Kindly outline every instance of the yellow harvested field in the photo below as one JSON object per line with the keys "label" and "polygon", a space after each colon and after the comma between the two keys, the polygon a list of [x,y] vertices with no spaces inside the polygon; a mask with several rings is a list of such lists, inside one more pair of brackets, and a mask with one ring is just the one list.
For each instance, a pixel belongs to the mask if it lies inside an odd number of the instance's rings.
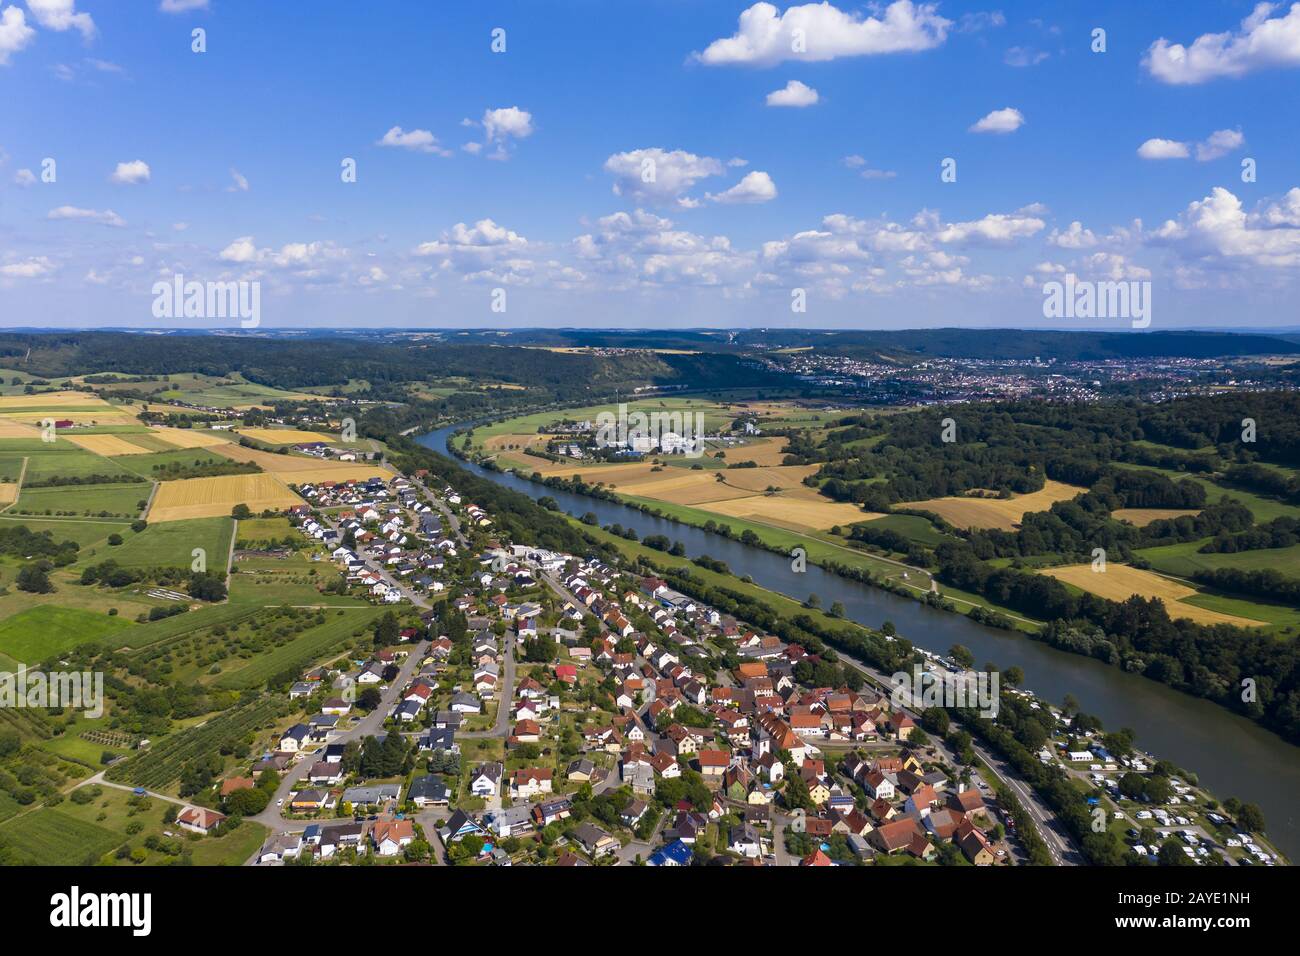
{"label": "yellow harvested field", "polygon": [[542,433],[512,433],[492,436],[484,440],[484,449],[489,452],[495,453],[511,448],[523,449],[530,447],[544,447],[547,442],[560,436]]}
{"label": "yellow harvested field", "polygon": [[193,429],[187,429],[168,427],[153,427],[151,433],[169,444],[181,449],[202,448],[210,448],[230,444],[230,433],[216,433]]}
{"label": "yellow harvested field", "polygon": [[783,489],[803,488],[803,479],[817,471],[820,466],[816,465],[789,466],[730,469],[723,472],[727,484],[754,492],[766,492],[770,486]]}
{"label": "yellow harvested field", "polygon": [[281,477],[286,481],[296,484],[307,482],[359,480],[374,477],[391,478],[394,472],[376,463],[360,462],[356,463],[332,461],[308,457],[280,454],[251,449],[233,443],[214,447],[210,449],[236,461],[255,463],[268,472]]}
{"label": "yellow harvested field", "polygon": [[1171,618],[1187,618],[1198,624],[1229,624],[1246,627],[1263,626],[1262,622],[1223,613],[1185,603],[1184,599],[1198,594],[1194,589],[1154,573],[1124,565],[1108,564],[1104,572],[1094,571],[1090,563],[1043,569],[1039,572],[1105,599],[1121,602],[1134,595],[1162,600]]}
{"label": "yellow harvested field", "polygon": [[12,504],[17,498],[19,490],[19,484],[16,482],[0,482],[0,505],[5,505]]}
{"label": "yellow harvested field", "polygon": [[758,440],[748,445],[725,449],[725,462],[734,463],[751,461],[760,466],[780,466],[785,456],[783,449],[786,444],[786,438],[771,438]]}
{"label": "yellow harvested field", "polygon": [[293,429],[249,428],[239,429],[239,434],[264,443],[278,445],[323,442],[336,442],[338,437],[318,432]]}
{"label": "yellow harvested field", "polygon": [[1137,527],[1145,527],[1155,521],[1165,519],[1170,519],[1185,516],[1195,516],[1200,514],[1200,509],[1133,508],[1135,509],[1119,509],[1112,512],[1112,517],[1116,519],[1133,525]]}
{"label": "yellow harvested field", "polygon": [[1054,502],[1072,499],[1087,489],[1047,479],[1042,490],[1023,495],[1016,495],[1008,499],[949,497],[904,503],[901,507],[934,512],[956,528],[964,528],[1015,530],[1024,514],[1049,510]]}
{"label": "yellow harvested field", "polygon": [[616,490],[621,494],[650,498],[676,504],[691,505],[702,502],[753,496],[751,491],[730,487],[717,481],[714,477],[718,472],[665,469],[666,471],[647,476],[645,480],[633,481],[619,485]]}
{"label": "yellow harvested field", "polygon": [[0,418],[0,439],[11,438],[38,438],[41,432],[38,428],[16,421]]}
{"label": "yellow harvested field", "polygon": [[151,522],[162,522],[227,515],[235,505],[244,503],[255,513],[268,509],[282,510],[304,502],[287,487],[282,479],[271,473],[186,479],[161,482],[149,511],[148,518]]}
{"label": "yellow harvested field", "polygon": [[96,454],[107,456],[123,456],[152,453],[153,449],[143,447],[131,442],[129,436],[109,434],[92,434],[78,435],[66,434],[65,436],[70,442]]}
{"label": "yellow harvested field", "polygon": [[723,515],[776,525],[798,531],[825,530],[834,526],[866,521],[882,516],[877,513],[869,513],[852,504],[826,500],[814,501],[792,498],[781,495],[759,495],[742,498],[702,503],[696,506],[701,510]]}
{"label": "yellow harvested field", "polygon": [[56,408],[67,406],[85,407],[98,406],[106,409],[117,408],[94,394],[74,391],[61,391],[41,394],[0,396],[0,412],[7,409]]}

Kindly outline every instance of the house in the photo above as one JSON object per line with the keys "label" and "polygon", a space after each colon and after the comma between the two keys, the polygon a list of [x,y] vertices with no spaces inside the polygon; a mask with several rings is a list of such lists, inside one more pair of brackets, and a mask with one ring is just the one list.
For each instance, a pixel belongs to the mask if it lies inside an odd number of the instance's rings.
{"label": "house", "polygon": [[647,861],[647,866],[666,867],[685,866],[689,865],[693,857],[693,849],[681,840],[676,840],[650,855]]}
{"label": "house", "polygon": [[569,780],[580,782],[591,782],[596,770],[594,763],[588,759],[584,758],[578,758],[571,762],[566,771],[566,775]]}
{"label": "house", "polygon": [[244,789],[252,789],[255,785],[255,780],[251,777],[232,777],[223,781],[220,791],[220,794],[223,798],[234,792]]}
{"label": "house", "polygon": [[758,858],[762,852],[762,843],[756,828],[747,823],[730,827],[727,846],[730,851],[751,859]]}
{"label": "house", "polygon": [[573,830],[570,834],[588,854],[594,857],[600,857],[615,852],[621,845],[619,840],[589,821],[581,824]]}
{"label": "house", "polygon": [[299,723],[287,729],[281,737],[278,744],[280,751],[288,753],[297,753],[304,747],[308,740],[311,730],[307,725]]}
{"label": "house", "polygon": [[343,802],[350,804],[354,807],[375,805],[380,806],[391,801],[399,801],[401,792],[401,785],[395,783],[378,785],[352,787],[345,790],[341,798]]}
{"label": "house", "polygon": [[424,775],[414,779],[409,789],[407,799],[421,809],[431,805],[435,806],[448,804],[450,797],[450,790],[442,777],[434,775]]}
{"label": "house", "polygon": [[484,827],[474,820],[463,810],[457,809],[452,814],[445,825],[439,832],[444,842],[459,842],[467,836],[487,836],[488,832]]}
{"label": "house", "polygon": [[553,771],[549,768],[528,768],[515,771],[511,781],[511,796],[513,800],[527,799],[540,794],[552,792],[552,779]]}
{"label": "house", "polygon": [[396,855],[414,840],[414,828],[411,820],[399,819],[376,821],[371,832],[372,842],[378,855],[388,857]]}
{"label": "house", "polygon": [[550,824],[570,817],[572,809],[570,801],[566,798],[561,798],[556,800],[544,801],[533,806],[532,811],[534,820],[539,827],[544,827]]}
{"label": "house", "polygon": [[481,713],[482,707],[480,700],[473,695],[463,692],[456,692],[451,699],[450,707],[452,711],[461,714],[477,714]]}
{"label": "house", "polygon": [[499,793],[503,772],[503,765],[498,762],[491,762],[482,765],[473,772],[470,779],[470,790],[473,795],[481,797],[494,796]]}
{"label": "house", "polygon": [[225,815],[213,810],[191,806],[182,810],[175,820],[181,828],[200,834],[209,834],[226,819]]}
{"label": "house", "polygon": [[730,752],[721,750],[699,750],[695,754],[701,773],[707,780],[721,778],[730,764]]}
{"label": "house", "polygon": [[284,860],[297,858],[301,852],[304,841],[300,834],[282,833],[276,835],[262,847],[257,859],[259,863],[283,862]]}

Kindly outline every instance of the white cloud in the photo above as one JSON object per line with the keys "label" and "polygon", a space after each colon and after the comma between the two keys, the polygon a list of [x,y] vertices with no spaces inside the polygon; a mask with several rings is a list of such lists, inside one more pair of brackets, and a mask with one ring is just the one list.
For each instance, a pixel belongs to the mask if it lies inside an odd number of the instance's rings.
{"label": "white cloud", "polygon": [[44,28],[60,32],[74,28],[80,31],[84,39],[88,41],[93,38],[96,32],[96,27],[90,14],[75,12],[76,0],[27,0],[27,5],[34,19]]}
{"label": "white cloud", "polygon": [[1047,240],[1049,244],[1060,248],[1075,249],[1089,248],[1098,244],[1098,240],[1095,234],[1077,221],[1072,221],[1066,231],[1053,230]]}
{"label": "white cloud", "polygon": [[161,0],[159,9],[163,12],[170,13],[179,13],[208,8],[209,0]]}
{"label": "white cloud", "polygon": [[857,170],[862,178],[868,180],[883,180],[892,179],[898,176],[896,172],[869,167],[866,160],[862,156],[854,154],[845,157],[842,161],[845,166],[851,169]]}
{"label": "white cloud", "polygon": [[1197,261],[1215,261],[1224,265],[1243,265],[1292,269],[1300,265],[1300,187],[1292,188],[1281,201],[1267,204],[1254,213],[1247,213],[1238,197],[1225,188],[1216,186],[1209,196],[1189,204],[1177,220],[1170,220],[1144,237],[1150,244],[1170,246],[1189,259]]}
{"label": "white cloud", "polygon": [[1035,216],[1018,212],[1010,214],[990,214],[978,220],[944,224],[935,230],[933,238],[942,243],[987,243],[1003,245],[1034,235],[1045,228],[1045,222]]}
{"label": "white cloud", "polygon": [[35,35],[35,30],[27,25],[24,11],[16,6],[8,6],[0,14],[0,65],[7,65],[12,54],[20,51],[30,44]]}
{"label": "white cloud", "polygon": [[[1204,162],[1220,158],[1240,148],[1244,143],[1244,136],[1240,130],[1223,129],[1216,131],[1204,140],[1195,144],[1196,160]],[[1138,157],[1149,160],[1184,159],[1191,157],[1191,144],[1160,138],[1152,138],[1144,142],[1137,150]]]}
{"label": "white cloud", "polygon": [[228,186],[226,191],[231,192],[247,192],[250,187],[249,180],[233,167],[229,170],[232,178],[232,184]]}
{"label": "white cloud", "polygon": [[445,156],[451,155],[450,151],[440,146],[437,139],[430,131],[422,129],[404,130],[399,126],[392,126],[376,144],[384,147],[399,148]]}
{"label": "white cloud", "polygon": [[239,263],[250,263],[256,261],[258,257],[258,252],[252,236],[239,237],[233,241],[219,253],[219,258],[224,261]]}
{"label": "white cloud", "polygon": [[1005,54],[1003,60],[1006,65],[1018,68],[1022,68],[1034,66],[1049,58],[1050,54],[1046,52],[1026,47],[1015,46],[1008,49]]}
{"label": "white cloud", "polygon": [[701,179],[722,174],[724,166],[718,159],[699,156],[680,150],[667,151],[654,147],[610,155],[603,168],[614,177],[613,190],[615,194],[639,203],[663,204],[674,203],[687,208],[698,203],[684,195]]}
{"label": "white cloud", "polygon": [[151,170],[147,163],[142,160],[132,160],[134,161],[119,162],[109,178],[113,183],[128,185],[138,184],[148,182],[151,177]]}
{"label": "white cloud", "polygon": [[827,2],[791,6],[781,14],[773,4],[764,2],[755,3],[740,14],[737,32],[733,36],[716,40],[694,58],[707,65],[743,65],[770,66],[788,60],[815,62],[850,56],[874,55],[929,50],[942,44],[952,23],[938,14],[935,4],[896,0],[878,17],[845,12]]}
{"label": "white cloud", "polygon": [[970,132],[1004,134],[1013,132],[1022,126],[1026,121],[1018,109],[1008,107],[991,112],[968,128]]}
{"label": "white cloud", "polygon": [[716,203],[729,204],[747,204],[768,202],[776,198],[777,190],[774,183],[768,173],[760,171],[752,171],[745,175],[740,182],[719,194],[708,194],[707,198]]}
{"label": "white cloud", "polygon": [[125,221],[112,210],[99,210],[80,208],[68,205],[64,205],[51,210],[47,215],[47,219],[54,220],[66,220],[90,222],[115,227],[125,227]]}
{"label": "white cloud", "polygon": [[22,168],[16,171],[12,180],[18,185],[25,188],[36,184],[38,180],[34,173],[30,169]]}
{"label": "white cloud", "polygon": [[439,270],[459,274],[464,281],[484,281],[500,283],[524,283],[530,281],[536,269],[532,256],[533,248],[525,237],[495,222],[488,217],[469,226],[461,221],[443,232],[439,238],[419,244],[412,252],[417,257],[437,259]]}
{"label": "white cloud", "polygon": [[1244,136],[1240,130],[1223,129],[1214,132],[1204,141],[1196,145],[1196,157],[1198,161],[1210,161],[1224,156],[1240,148],[1244,143]]}
{"label": "white cloud", "polygon": [[1279,5],[1259,2],[1243,21],[1239,32],[1205,33],[1187,46],[1160,38],[1149,47],[1142,62],[1151,75],[1161,82],[1178,85],[1197,84],[1224,77],[1236,78],[1256,70],[1271,67],[1300,67],[1300,2],[1293,4],[1285,15],[1269,18]]}
{"label": "white cloud", "polygon": [[766,99],[766,105],[776,107],[806,107],[816,104],[819,100],[819,93],[814,89],[797,80],[790,80],[784,88],[767,94]]}
{"label": "white cloud", "polygon": [[1141,144],[1137,151],[1137,155],[1143,159],[1152,160],[1176,159],[1187,158],[1190,154],[1188,145],[1182,142],[1159,138],[1152,138]]}
{"label": "white cloud", "polygon": [[521,139],[530,136],[534,131],[532,114],[515,106],[485,110],[482,121],[488,142],[512,138]]}
{"label": "white cloud", "polygon": [[55,269],[54,263],[45,256],[30,257],[22,261],[0,265],[0,276],[7,278],[42,278],[52,273]]}

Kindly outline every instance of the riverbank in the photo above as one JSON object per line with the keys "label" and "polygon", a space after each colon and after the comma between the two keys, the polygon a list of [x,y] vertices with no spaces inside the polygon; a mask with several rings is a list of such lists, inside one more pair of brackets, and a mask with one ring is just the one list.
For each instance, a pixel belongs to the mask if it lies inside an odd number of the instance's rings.
{"label": "riverbank", "polygon": [[[1212,792],[1234,795],[1263,809],[1273,843],[1292,860],[1300,853],[1300,827],[1294,794],[1300,791],[1300,764],[1296,749],[1265,729],[1208,701],[1186,695],[1146,678],[1026,638],[1022,633],[989,628],[964,615],[940,613],[923,603],[832,574],[810,563],[802,573],[793,571],[789,558],[705,531],[645,514],[620,503],[576,495],[464,461],[466,470],[536,499],[547,496],[573,518],[592,512],[600,523],[634,528],[640,538],[660,534],[681,540],[689,556],[707,554],[747,573],[756,585],[784,595],[820,594],[828,607],[833,600],[844,604],[847,619],[875,627],[889,619],[918,646],[944,654],[953,643],[969,647],[977,661],[996,661],[1004,668],[1018,666],[1027,676],[1026,682],[1043,700],[1063,701],[1067,694],[1080,701],[1108,727],[1134,727],[1139,747],[1197,771],[1202,785]],[[418,437],[419,443],[453,459],[446,444],[455,426]]]}

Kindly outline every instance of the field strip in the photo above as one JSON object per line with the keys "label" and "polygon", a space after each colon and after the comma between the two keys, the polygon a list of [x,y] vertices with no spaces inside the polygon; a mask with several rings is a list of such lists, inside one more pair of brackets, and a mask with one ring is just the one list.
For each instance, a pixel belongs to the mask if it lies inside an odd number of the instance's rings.
{"label": "field strip", "polygon": [[22,466],[15,487],[13,499],[0,508],[0,513],[6,511],[16,503],[21,493],[21,490],[25,475],[28,466],[29,458],[24,456],[22,460]]}

